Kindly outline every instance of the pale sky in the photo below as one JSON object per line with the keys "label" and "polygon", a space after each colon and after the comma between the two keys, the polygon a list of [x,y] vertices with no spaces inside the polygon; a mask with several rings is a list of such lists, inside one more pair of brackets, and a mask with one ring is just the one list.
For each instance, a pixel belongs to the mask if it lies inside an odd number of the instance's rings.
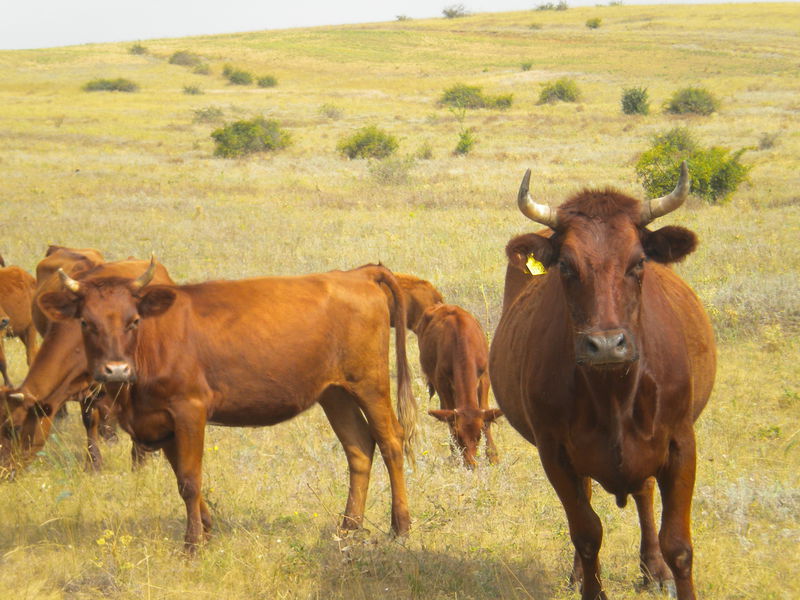
{"label": "pale sky", "polygon": [[[440,18],[444,7],[461,4],[470,12],[500,12],[532,9],[545,0],[476,0],[472,1],[430,0],[204,0],[0,0],[0,50],[38,48],[105,42],[142,41],[151,39],[312,26],[387,21],[394,21],[399,14],[414,18]],[[726,0],[667,0],[623,0],[625,4],[681,4],[721,2]],[[569,6],[607,5],[609,0],[568,0]]]}

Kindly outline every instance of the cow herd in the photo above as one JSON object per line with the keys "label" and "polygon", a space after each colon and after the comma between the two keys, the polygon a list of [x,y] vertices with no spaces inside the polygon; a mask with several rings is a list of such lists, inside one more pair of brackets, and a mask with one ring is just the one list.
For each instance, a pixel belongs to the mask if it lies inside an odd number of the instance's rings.
{"label": "cow herd", "polygon": [[[11,478],[45,445],[53,420],[68,399],[78,399],[86,428],[88,465],[100,468],[99,437],[113,435],[113,420],[132,437],[134,466],[149,451],[161,449],[174,471],[187,514],[185,548],[192,554],[209,534],[212,519],[201,492],[205,423],[243,427],[273,425],[293,417],[319,403],[343,447],[349,469],[349,490],[341,526],[346,531],[362,526],[375,446],[380,450],[391,484],[391,527],[398,536],[408,534],[411,525],[403,463],[413,461],[417,414],[406,353],[406,328],[415,333],[429,393],[440,398],[440,408],[428,413],[448,425],[452,452],[467,468],[476,468],[479,442],[484,437],[488,463],[500,460],[490,426],[501,415],[537,449],[546,474],[564,507],[575,552],[572,580],[581,584],[583,600],[605,598],[597,566],[603,526],[591,506],[592,479],[616,497],[619,507],[634,497],[641,525],[640,565],[647,581],[673,587],[680,599],[694,598],[690,513],[695,473],[694,423],[710,396],[715,370],[715,346],[709,321],[695,294],[668,266],[695,250],[695,234],[674,225],[651,231],[649,223],[682,205],[689,191],[686,165],[672,194],[643,203],[613,190],[583,190],[555,209],[531,199],[527,172],[517,198],[522,214],[548,228],[510,240],[502,313],[490,350],[476,318],[445,300],[429,281],[374,265],[319,274],[177,285],[156,259],[107,262],[97,250],[51,246],[33,278],[17,267],[0,267],[0,324],[26,344],[29,370],[21,386],[12,388],[0,353],[5,386],[0,391],[0,471]],[[395,330],[396,413],[390,399],[390,328]],[[654,523],[653,498],[657,482],[663,505],[660,531]],[[489,406],[490,379],[500,410]],[[37,353],[35,330],[44,338]]]}

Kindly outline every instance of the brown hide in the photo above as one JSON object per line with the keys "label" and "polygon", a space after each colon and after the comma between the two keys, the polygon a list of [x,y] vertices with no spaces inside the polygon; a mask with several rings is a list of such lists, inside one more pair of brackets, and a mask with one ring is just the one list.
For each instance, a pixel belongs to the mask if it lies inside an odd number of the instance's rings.
{"label": "brown hide", "polygon": [[441,409],[428,413],[448,424],[454,445],[453,451],[461,456],[466,467],[473,468],[477,465],[476,456],[481,434],[486,436],[486,454],[492,464],[498,462],[497,450],[491,434],[490,425],[501,413],[497,410],[489,409],[488,348],[485,335],[476,319],[465,310],[457,306],[445,304],[436,304],[427,308],[418,321],[415,329],[418,339],[421,365],[431,391],[439,395]]}
{"label": "brown hide", "polygon": [[[407,328],[413,330],[426,308],[433,305],[443,303],[443,295],[428,281],[409,274],[395,273],[395,276],[402,290],[406,300]],[[396,325],[392,322],[393,327]]]}
{"label": "brown hide", "polygon": [[383,289],[391,289],[393,318],[405,323],[405,302],[393,274],[381,266],[367,266],[347,272],[339,271],[315,275],[212,282],[180,286],[151,285],[137,292],[133,281],[85,274],[77,291],[43,296],[50,317],[86,321],[84,343],[91,373],[123,382],[123,372],[130,384],[130,399],[124,399],[119,423],[139,442],[163,449],[175,473],[187,511],[186,547],[191,552],[209,531],[212,519],[200,492],[204,429],[207,422],[231,426],[262,426],[284,422],[320,402],[344,448],[350,472],[350,489],[342,527],[353,528],[362,523],[374,446],[377,441],[387,467],[392,490],[392,529],[403,535],[410,526],[403,470],[403,439],[413,433],[415,410],[405,352],[405,328],[396,330],[399,421],[391,407],[389,373],[390,307]]}
{"label": "brown hide", "polygon": [[[629,493],[635,498],[642,528],[641,563],[647,577],[660,582],[674,578],[679,599],[693,598],[690,509],[695,467],[695,447],[693,423],[708,400],[715,374],[715,347],[710,323],[696,295],[665,263],[680,259],[693,250],[696,240],[691,232],[670,226],[654,232],[639,226],[639,202],[612,191],[584,191],[560,207],[556,231],[549,236],[523,235],[509,242],[509,271],[516,280],[506,286],[504,310],[489,352],[493,392],[508,421],[529,441],[537,445],[542,464],[565,509],[576,551],[573,578],[582,579],[583,599],[605,598],[598,574],[598,554],[602,537],[602,525],[590,505],[592,478],[624,504]],[[658,481],[664,506],[660,542],[652,519],[653,477]],[[518,277],[530,251],[550,269],[545,275]]]}
{"label": "brown hide", "polygon": [[[91,379],[88,375],[80,324],[76,321],[54,321],[47,328],[40,349],[33,361],[26,377],[18,390],[0,388],[0,418],[16,429],[19,436],[18,444],[13,444],[6,431],[0,432],[0,473],[12,471],[25,465],[45,443],[52,425],[51,419],[68,400],[75,399],[80,402],[83,421],[87,430],[88,468],[99,469],[101,462],[97,437],[102,433],[104,437],[112,436],[116,408],[120,403],[99,389],[90,392]],[[147,267],[148,261],[128,260],[98,265],[90,272],[105,276],[136,277]],[[79,256],[72,264],[61,260],[58,265],[72,273],[85,272],[86,261]],[[153,283],[170,284],[174,283],[164,267],[158,263]],[[57,289],[61,289],[60,276],[51,272],[51,277],[45,279],[44,292],[54,287],[50,281],[53,276],[60,281]],[[18,393],[25,397],[21,401],[9,395]],[[140,456],[134,448],[134,457]]]}
{"label": "brown hide", "polygon": [[7,386],[11,385],[8,375],[2,337],[7,335],[17,337],[23,342],[26,348],[26,354],[27,364],[30,365],[37,351],[38,342],[35,327],[32,320],[31,307],[35,285],[35,281],[31,275],[17,266],[0,267],[0,311],[3,317],[8,319],[5,333],[0,331],[0,371]]}

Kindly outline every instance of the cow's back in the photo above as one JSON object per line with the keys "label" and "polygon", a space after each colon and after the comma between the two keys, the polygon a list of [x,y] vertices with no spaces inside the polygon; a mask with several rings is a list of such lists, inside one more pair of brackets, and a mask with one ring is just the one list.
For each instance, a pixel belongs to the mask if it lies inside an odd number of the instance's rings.
{"label": "cow's back", "polygon": [[14,331],[20,332],[31,324],[31,308],[35,285],[35,280],[29,273],[16,266],[0,267],[0,305],[10,320],[11,325]]}

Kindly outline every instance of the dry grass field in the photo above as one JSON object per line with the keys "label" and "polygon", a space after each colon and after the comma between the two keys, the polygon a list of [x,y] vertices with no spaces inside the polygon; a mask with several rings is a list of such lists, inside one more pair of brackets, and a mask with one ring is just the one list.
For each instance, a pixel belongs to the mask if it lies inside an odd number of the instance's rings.
{"label": "dry grass field", "polygon": [[[699,462],[693,517],[696,586],[703,598],[799,598],[800,585],[792,573],[800,553],[800,242],[800,42],[797,4],[687,6],[614,6],[478,15],[456,18],[143,41],[147,54],[134,55],[131,42],[0,53],[0,254],[31,272],[50,243],[101,249],[110,261],[155,252],[178,282],[312,272],[376,262],[429,279],[452,301],[475,313],[490,336],[499,320],[507,238],[533,228],[515,207],[516,191],[525,168],[533,168],[533,193],[554,205],[582,186],[611,185],[642,197],[632,166],[653,135],[679,125],[689,127],[704,144],[749,149],[741,160],[752,167],[750,178],[725,206],[709,206],[695,199],[663,220],[696,230],[702,246],[678,268],[705,302],[717,330],[720,366],[713,398],[697,425]],[[467,472],[450,460],[445,428],[424,413],[429,405],[410,336],[422,435],[417,471],[407,473],[413,530],[405,541],[389,537],[389,483],[381,460],[376,460],[367,511],[367,528],[352,538],[338,539],[335,529],[347,495],[345,456],[319,408],[269,430],[208,428],[203,487],[215,520],[215,536],[194,561],[181,555],[185,513],[167,462],[155,456],[140,472],[131,473],[127,440],[102,447],[107,465],[99,475],[84,473],[83,432],[75,408],[25,474],[0,486],[0,598],[262,598],[576,599],[567,581],[572,553],[565,516],[532,448],[502,420],[495,426],[502,464]],[[650,598],[652,592],[638,590],[638,532],[633,502],[622,510],[599,488],[593,501],[606,529],[601,557],[606,590],[612,598]],[[369,123],[398,135],[402,156],[429,145],[433,157],[414,160],[406,183],[381,184],[368,160],[347,161],[335,152],[340,138]],[[210,132],[223,123],[259,115],[278,120],[292,135],[293,145],[279,153],[238,160],[214,159]],[[461,123],[436,102],[444,89],[458,82],[479,85],[489,94],[514,94],[510,110],[468,110],[463,124],[474,129],[479,142],[467,157],[452,156]],[[668,116],[660,106],[678,87],[704,85],[722,100],[721,110],[708,118]],[[584,95],[577,104],[536,105],[541,83],[564,76],[575,79]],[[619,110],[622,88],[647,86],[653,111],[647,116],[626,116]],[[229,85],[220,73],[226,64],[278,78],[275,88]],[[140,84],[137,93],[83,92],[86,81],[121,76]],[[179,49],[195,52],[211,67],[207,76],[167,62]],[[22,381],[26,367],[21,343],[6,340],[13,381]],[[223,115],[216,123],[202,120],[212,107]],[[584,26],[591,17],[603,18],[598,30]],[[184,94],[184,86],[200,87],[200,95]]]}

